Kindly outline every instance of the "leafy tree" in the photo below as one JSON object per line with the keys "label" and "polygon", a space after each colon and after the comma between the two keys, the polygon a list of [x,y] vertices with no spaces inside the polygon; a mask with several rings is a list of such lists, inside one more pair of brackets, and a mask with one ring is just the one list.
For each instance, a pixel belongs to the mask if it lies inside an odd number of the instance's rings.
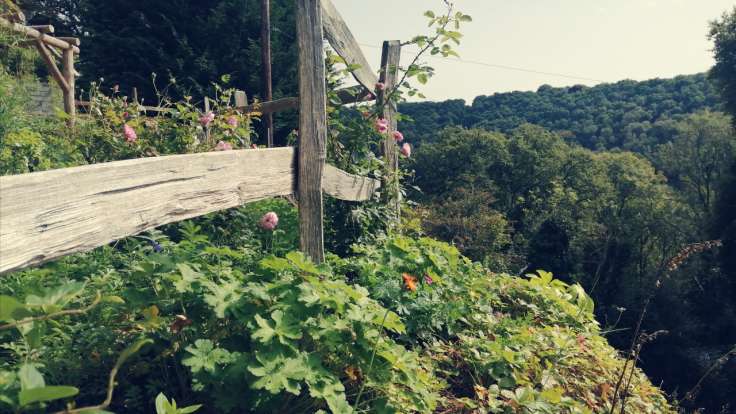
{"label": "leafy tree", "polygon": [[668,177],[671,184],[681,192],[688,200],[688,204],[696,208],[696,214],[703,219],[704,226],[710,217],[717,197],[717,189],[724,177],[730,162],[736,153],[736,139],[732,130],[730,117],[720,113],[703,112],[691,115],[676,123],[674,129],[674,139],[668,143],[660,145],[655,156],[656,164]]}
{"label": "leafy tree", "polygon": [[710,27],[709,38],[714,44],[713,52],[716,63],[710,71],[709,76],[716,81],[718,87],[718,91],[721,95],[725,103],[725,109],[733,115],[736,115],[736,75],[733,70],[736,65],[736,7],[730,12],[726,12],[718,19],[712,22]]}

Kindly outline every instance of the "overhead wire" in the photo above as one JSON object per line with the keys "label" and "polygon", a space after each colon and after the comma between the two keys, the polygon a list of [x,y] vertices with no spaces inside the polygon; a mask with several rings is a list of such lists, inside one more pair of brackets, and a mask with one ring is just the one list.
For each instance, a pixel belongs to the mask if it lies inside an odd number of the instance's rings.
{"label": "overhead wire", "polygon": [[[541,71],[533,69],[507,65],[497,64],[473,60],[467,60],[460,58],[454,58],[438,56],[430,56],[429,58],[439,59],[453,62],[470,64],[498,69],[510,70],[536,74],[565,78],[569,79],[590,81],[603,83],[608,81],[606,81],[599,79],[581,76],[552,72]],[[361,46],[380,49],[380,46],[362,43],[357,43]]]}

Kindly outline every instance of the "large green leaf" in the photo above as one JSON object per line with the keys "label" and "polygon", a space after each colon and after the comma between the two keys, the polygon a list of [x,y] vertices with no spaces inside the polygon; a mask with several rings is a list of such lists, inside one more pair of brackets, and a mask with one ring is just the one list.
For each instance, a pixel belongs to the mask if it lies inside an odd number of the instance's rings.
{"label": "large green leaf", "polygon": [[70,386],[44,386],[44,387],[21,390],[18,396],[20,405],[23,406],[39,402],[50,401],[64,398],[68,398],[76,395],[80,392],[77,388]]}

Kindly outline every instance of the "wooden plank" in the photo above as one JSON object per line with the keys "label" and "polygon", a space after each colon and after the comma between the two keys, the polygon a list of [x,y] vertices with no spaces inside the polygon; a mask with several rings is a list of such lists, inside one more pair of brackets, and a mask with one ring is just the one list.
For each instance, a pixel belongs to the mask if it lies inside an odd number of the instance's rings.
{"label": "wooden plank", "polygon": [[299,112],[298,189],[300,241],[300,249],[316,263],[321,263],[324,259],[322,183],[322,173],[326,156],[326,136],[327,132],[325,68],[320,0],[296,0],[296,18],[298,50]]}
{"label": "wooden plank", "polygon": [[265,114],[292,109],[297,109],[299,106],[299,100],[295,97],[288,97],[266,102],[262,102],[254,103],[238,109],[242,109],[246,113],[256,113]]}
{"label": "wooden plank", "polygon": [[393,41],[384,41],[382,51],[380,82],[384,83],[385,87],[383,91],[378,91],[377,101],[378,105],[382,106],[384,119],[388,120],[388,130],[382,148],[388,170],[386,182],[385,200],[393,211],[397,223],[400,216],[400,196],[398,174],[398,147],[392,135],[397,129],[396,103],[388,101],[392,90],[397,87],[398,77],[398,67],[400,63],[400,57],[401,45],[400,41]]}
{"label": "wooden plank", "polygon": [[31,38],[40,40],[48,45],[56,47],[64,50],[71,49],[74,53],[79,54],[80,52],[79,48],[64,41],[40,32],[34,28],[11,22],[3,18],[0,18],[0,26],[4,26],[14,31],[25,35]]}
{"label": "wooden plank", "polygon": [[380,180],[370,178],[352,174],[346,172],[328,164],[325,164],[322,179],[322,186],[323,192],[337,199],[349,201],[366,201],[372,199],[373,195],[381,186]]}
{"label": "wooden plank", "polygon": [[0,177],[0,272],[21,268],[73,253],[87,251],[115,240],[166,224],[237,206],[250,201],[294,193],[295,150],[290,147],[272,149],[227,151],[136,159],[18,175]]}
{"label": "wooden plank", "polygon": [[39,41],[34,41],[35,45],[46,65],[49,71],[60,87],[64,92],[69,91],[69,86],[60,70],[58,68],[55,60],[44,43]]}
{"label": "wooden plank", "polygon": [[335,7],[331,0],[322,0],[322,19],[325,31],[325,36],[338,55],[344,59],[350,65],[356,65],[359,67],[351,72],[356,80],[368,90],[373,92],[378,79],[364,55],[357,42],[344,20]]}

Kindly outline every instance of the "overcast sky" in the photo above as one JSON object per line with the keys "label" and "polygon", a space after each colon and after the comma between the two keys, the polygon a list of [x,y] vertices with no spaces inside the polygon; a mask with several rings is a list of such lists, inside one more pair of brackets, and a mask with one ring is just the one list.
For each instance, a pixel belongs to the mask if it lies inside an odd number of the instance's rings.
{"label": "overcast sky", "polygon": [[[570,76],[573,78],[479,65],[454,59],[431,59],[427,61],[436,68],[437,74],[423,90],[430,100],[462,98],[470,102],[475,96],[515,90],[535,90],[542,84],[558,86],[581,84],[593,85],[601,81],[612,82],[624,79],[644,80],[706,71],[713,63],[710,43],[707,39],[708,22],[734,7],[734,0],[454,0],[457,9],[472,16],[474,20],[461,29],[465,37],[459,51],[462,60]],[[380,46],[383,40],[407,40],[427,29],[423,12],[428,9],[441,10],[442,0],[333,0],[376,70],[380,62]],[[408,58],[414,50],[403,50],[403,56]]]}

